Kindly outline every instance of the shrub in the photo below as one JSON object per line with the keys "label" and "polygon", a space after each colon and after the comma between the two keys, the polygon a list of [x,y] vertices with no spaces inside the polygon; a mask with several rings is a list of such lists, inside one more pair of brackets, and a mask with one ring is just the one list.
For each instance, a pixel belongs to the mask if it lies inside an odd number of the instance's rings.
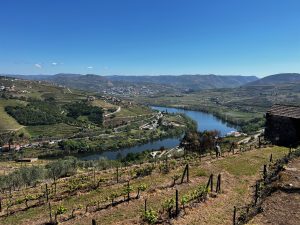
{"label": "shrub", "polygon": [[145,191],[147,187],[147,185],[142,183],[142,185],[141,183],[138,187],[138,191],[136,199],[137,198],[139,198],[140,194],[140,192]]}
{"label": "shrub", "polygon": [[135,169],[136,175],[138,177],[142,177],[146,176],[151,175],[153,170],[154,170],[154,167],[150,165],[146,166],[145,168],[141,168]]}
{"label": "shrub", "polygon": [[144,213],[143,217],[144,221],[150,224],[154,224],[156,223],[158,218],[157,213],[157,212],[151,209],[147,210]]}
{"label": "shrub", "polygon": [[181,177],[179,174],[176,174],[172,176],[173,181],[173,185],[175,185],[177,180]]}
{"label": "shrub", "polygon": [[163,209],[168,210],[168,211],[172,209],[175,205],[175,200],[172,198],[165,200],[165,202],[163,204]]}
{"label": "shrub", "polygon": [[187,204],[189,200],[189,199],[188,195],[183,195],[181,198],[180,202],[182,205],[185,210],[186,203]]}

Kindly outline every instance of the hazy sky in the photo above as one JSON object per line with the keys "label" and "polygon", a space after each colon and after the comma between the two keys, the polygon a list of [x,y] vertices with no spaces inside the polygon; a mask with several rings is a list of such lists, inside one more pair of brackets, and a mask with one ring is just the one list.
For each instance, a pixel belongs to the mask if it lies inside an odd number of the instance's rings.
{"label": "hazy sky", "polygon": [[283,72],[300,72],[300,0],[93,0],[0,0],[0,73],[43,74],[52,74],[61,72],[106,74],[147,74],[151,75],[164,74],[224,74],[231,75],[236,74],[261,76]]}

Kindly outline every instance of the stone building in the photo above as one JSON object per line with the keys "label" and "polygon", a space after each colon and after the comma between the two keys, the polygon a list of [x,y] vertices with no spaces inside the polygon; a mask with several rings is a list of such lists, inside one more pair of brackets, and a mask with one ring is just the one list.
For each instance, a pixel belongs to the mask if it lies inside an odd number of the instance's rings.
{"label": "stone building", "polygon": [[296,146],[300,144],[300,107],[296,106],[282,105],[277,104],[273,106],[267,111],[266,116],[265,138],[273,143],[273,144],[285,146]]}

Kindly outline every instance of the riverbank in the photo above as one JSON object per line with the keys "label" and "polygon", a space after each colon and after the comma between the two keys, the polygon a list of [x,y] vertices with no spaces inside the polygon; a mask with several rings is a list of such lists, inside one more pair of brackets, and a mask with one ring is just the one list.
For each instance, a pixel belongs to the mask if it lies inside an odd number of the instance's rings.
{"label": "riverbank", "polygon": [[211,114],[222,121],[227,123],[234,127],[239,131],[246,133],[253,133],[260,129],[264,126],[265,120],[261,112],[253,113],[246,113],[241,111],[235,110],[220,110],[220,108],[216,107],[201,106],[201,105],[194,106],[178,105],[170,105],[166,104],[168,105],[163,105],[163,107],[173,107],[185,110],[189,110],[206,113]]}
{"label": "riverbank", "polygon": [[158,150],[162,148],[171,149],[179,145],[182,136],[185,131],[198,129],[198,131],[211,130],[219,130],[223,136],[232,131],[235,131],[235,127],[219,119],[213,115],[201,112],[174,108],[158,107],[153,107],[151,109],[160,110],[156,119],[146,120],[140,123],[135,123],[107,133],[96,136],[92,136],[88,138],[80,138],[63,140],[54,146],[47,146],[31,149],[27,149],[21,152],[15,157],[38,157],[44,159],[53,159],[60,158],[67,155],[70,156],[74,156],[84,160],[93,160],[101,158],[105,158],[113,160],[123,158],[130,153],[140,153],[149,150]]}
{"label": "riverbank", "polygon": [[152,109],[170,113],[178,113],[183,114],[195,121],[197,125],[197,129],[198,131],[211,130],[216,130],[220,131],[221,135],[224,136],[228,133],[232,131],[236,131],[237,127],[234,125],[227,122],[226,121],[219,118],[213,114],[205,112],[194,110],[190,110],[186,108],[165,107],[157,106],[151,106]]}
{"label": "riverbank", "polygon": [[[158,149],[163,146],[165,146],[164,140],[174,142],[166,147],[173,147],[174,145],[178,145],[181,135],[186,131],[191,129],[195,129],[195,124],[191,119],[183,115],[173,114],[165,114],[163,117],[156,120],[157,126],[155,129],[142,129],[140,124],[131,124],[121,130],[114,131],[101,135],[87,138],[65,139],[53,145],[38,146],[34,148],[26,148],[14,155],[14,158],[23,157],[38,157],[44,159],[53,159],[62,157],[67,155],[72,156],[81,157],[85,155],[91,155],[96,153],[100,155],[104,154],[105,157],[112,159],[118,158],[118,153],[127,152],[127,153],[134,152],[138,152],[147,150]],[[144,123],[154,123],[154,120],[144,121]],[[2,158],[10,158],[9,154],[5,154]],[[153,147],[150,145],[156,145]]]}
{"label": "riverbank", "polygon": [[229,89],[218,89],[214,90],[208,90],[178,95],[173,94],[150,96],[140,96],[135,99],[137,102],[151,106],[171,107],[192,110],[209,113],[239,128],[239,131],[250,134],[251,132],[255,132],[263,127],[265,122],[264,115],[267,106],[257,99],[251,99],[251,102],[247,97],[249,93],[240,92]]}

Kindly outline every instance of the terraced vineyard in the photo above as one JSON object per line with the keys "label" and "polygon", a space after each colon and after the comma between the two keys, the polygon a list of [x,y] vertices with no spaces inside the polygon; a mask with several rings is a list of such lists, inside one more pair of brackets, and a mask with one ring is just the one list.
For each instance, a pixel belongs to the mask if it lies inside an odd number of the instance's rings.
{"label": "terraced vineyard", "polygon": [[[73,176],[57,180],[55,186],[53,181],[42,182],[35,187],[12,191],[11,196],[7,190],[2,193],[2,210],[0,218],[0,224],[42,224],[49,221],[49,202],[51,207],[53,220],[55,212],[58,214],[57,219],[61,224],[90,224],[93,218],[100,224],[136,224],[143,223],[143,214],[145,199],[147,199],[147,208],[152,210],[156,220],[161,223],[165,223],[169,220],[168,209],[174,214],[173,198],[175,197],[175,190],[179,191],[180,207],[180,216],[172,220],[174,224],[231,224],[233,206],[246,204],[253,191],[251,187],[256,179],[260,177],[262,167],[269,161],[270,153],[274,160],[283,156],[287,153],[289,149],[278,147],[265,147],[265,148],[242,152],[232,155],[232,153],[225,153],[223,157],[217,159],[213,156],[208,155],[201,158],[192,155],[183,160],[183,158],[129,166],[117,169],[116,167],[100,171],[95,171],[91,168],[87,169],[82,168]],[[200,199],[194,194],[207,184],[210,174],[214,174],[213,184],[216,184],[217,175],[221,173],[221,191],[218,195],[214,192],[208,194],[207,198]],[[181,176],[187,163],[189,167],[189,182],[180,182]],[[47,203],[47,196],[47,192],[49,200]],[[119,175],[117,180],[117,170]],[[48,188],[46,193],[46,183]],[[201,193],[205,193],[204,188]],[[184,209],[182,203],[185,204]]]}

